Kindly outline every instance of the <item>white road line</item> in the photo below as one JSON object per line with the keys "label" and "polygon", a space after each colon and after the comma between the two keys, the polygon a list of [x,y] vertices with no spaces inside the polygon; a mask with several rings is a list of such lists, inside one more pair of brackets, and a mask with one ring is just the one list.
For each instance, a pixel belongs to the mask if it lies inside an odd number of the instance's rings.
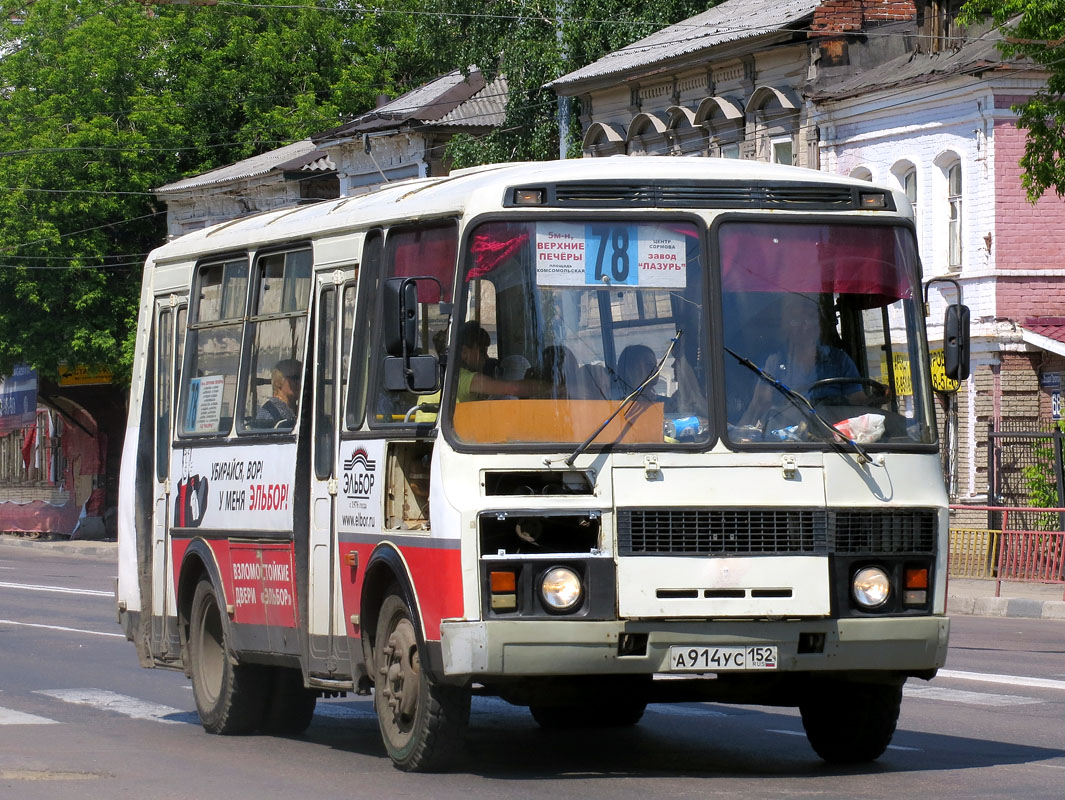
{"label": "white road line", "polygon": [[934,687],[914,686],[906,685],[903,690],[904,696],[926,700],[936,700],[974,705],[1002,707],[1042,703],[1039,699],[1030,697],[979,692]]}
{"label": "white road line", "polygon": [[0,625],[11,625],[77,633],[87,634],[99,636],[126,638],[124,634],[119,633],[103,632],[60,626],[23,622],[4,619],[0,619]]}
{"label": "white road line", "polygon": [[728,717],[729,715],[723,712],[706,708],[693,707],[666,703],[656,704],[646,710],[653,713],[710,718],[711,717]]}
{"label": "white road line", "polygon": [[990,674],[940,669],[936,677],[993,683],[1034,688],[1045,688],[1061,690],[1065,690],[1065,680],[1059,680],[995,674]]}
{"label": "white road line", "polygon": [[15,582],[0,582],[0,588],[17,589],[42,592],[72,594],[114,598],[114,591],[106,591],[74,588],[57,586],[24,584]]}
{"label": "white road line", "polygon": [[56,721],[43,717],[0,707],[0,726],[5,725],[31,725],[56,724]]}
{"label": "white road line", "polygon": [[85,705],[103,710],[112,711],[136,719],[152,720],[172,724],[187,724],[191,721],[190,714],[194,717],[195,713],[104,690],[92,689],[60,689],[58,690],[39,690],[34,693],[79,705]]}

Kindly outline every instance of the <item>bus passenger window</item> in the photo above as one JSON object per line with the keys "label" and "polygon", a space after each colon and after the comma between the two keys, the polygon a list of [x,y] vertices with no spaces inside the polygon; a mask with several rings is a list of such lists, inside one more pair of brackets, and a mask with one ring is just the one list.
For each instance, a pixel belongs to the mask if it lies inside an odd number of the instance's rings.
{"label": "bus passenger window", "polygon": [[213,435],[229,433],[233,417],[248,278],[247,261],[242,259],[203,265],[198,270],[192,310],[188,324],[188,360],[181,384],[182,396],[180,431],[182,435]]}
{"label": "bus passenger window", "polygon": [[265,255],[257,260],[255,291],[248,323],[248,334],[253,344],[249,353],[248,372],[243,407],[242,429],[256,431],[290,431],[295,427],[300,403],[311,284],[312,254],[310,248]]}

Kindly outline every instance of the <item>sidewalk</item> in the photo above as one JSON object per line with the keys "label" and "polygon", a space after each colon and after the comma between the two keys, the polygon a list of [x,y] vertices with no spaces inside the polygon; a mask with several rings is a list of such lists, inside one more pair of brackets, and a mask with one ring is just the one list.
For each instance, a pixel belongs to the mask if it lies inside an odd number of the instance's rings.
{"label": "sidewalk", "polygon": [[[963,615],[1050,619],[1065,620],[1065,585],[1006,582],[1002,583],[999,597],[995,597],[995,580],[954,579],[948,582],[947,611],[949,615]],[[7,534],[0,534],[0,546],[31,547],[45,553],[73,554],[103,560],[117,561],[117,542],[111,541],[60,540],[56,541],[34,540]]]}

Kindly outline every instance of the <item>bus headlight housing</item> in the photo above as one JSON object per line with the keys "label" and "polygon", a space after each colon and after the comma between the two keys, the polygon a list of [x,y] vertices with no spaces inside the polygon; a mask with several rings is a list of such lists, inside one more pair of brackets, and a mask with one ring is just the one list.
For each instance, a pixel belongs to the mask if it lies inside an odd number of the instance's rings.
{"label": "bus headlight housing", "polygon": [[891,593],[890,579],[884,570],[878,567],[866,567],[859,570],[854,576],[852,583],[852,596],[859,605],[866,609],[875,609],[885,604]]}
{"label": "bus headlight housing", "polygon": [[540,587],[540,595],[545,607],[552,611],[559,612],[566,612],[574,610],[579,606],[583,597],[583,586],[579,575],[572,569],[565,567],[553,567],[543,574]]}

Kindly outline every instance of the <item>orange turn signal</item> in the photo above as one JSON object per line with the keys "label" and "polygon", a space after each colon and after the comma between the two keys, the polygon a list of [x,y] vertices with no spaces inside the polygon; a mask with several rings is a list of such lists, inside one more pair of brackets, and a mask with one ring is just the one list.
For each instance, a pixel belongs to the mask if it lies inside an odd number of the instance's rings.
{"label": "orange turn signal", "polygon": [[494,571],[490,573],[490,587],[492,593],[514,593],[516,590],[516,576],[514,572],[506,571]]}
{"label": "orange turn signal", "polygon": [[905,589],[928,589],[928,572],[927,568],[907,568],[905,571]]}

